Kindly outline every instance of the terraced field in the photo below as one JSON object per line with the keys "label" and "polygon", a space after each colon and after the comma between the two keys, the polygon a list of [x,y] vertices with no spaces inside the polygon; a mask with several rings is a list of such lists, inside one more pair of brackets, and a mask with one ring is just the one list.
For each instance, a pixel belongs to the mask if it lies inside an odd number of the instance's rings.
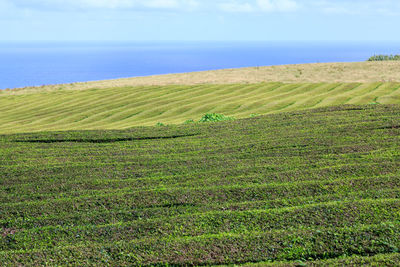
{"label": "terraced field", "polygon": [[154,125],[158,122],[170,124],[179,124],[189,119],[197,120],[204,114],[208,112],[215,112],[239,118],[248,117],[252,114],[267,114],[343,104],[400,104],[400,83],[393,82],[357,83],[287,83],[273,83],[241,84],[209,85],[179,85],[157,86],[121,87],[101,89],[73,90],[57,90],[19,94],[0,93],[0,133],[12,133],[51,130],[108,129],[122,129],[138,126]]}
{"label": "terraced field", "polygon": [[[154,127],[140,127],[122,130],[74,131],[0,135],[0,228],[0,261],[4,266],[27,265],[107,265],[208,264],[258,263],[291,266],[306,262],[312,265],[372,264],[396,266],[400,259],[400,107],[396,105],[351,105],[277,114],[214,124],[210,123]],[[382,102],[398,101],[398,84],[320,84],[308,85],[260,84],[244,86],[225,86],[120,88],[107,91],[60,92],[15,96],[16,105],[11,109],[12,98],[2,97],[1,124],[2,132],[73,127],[127,127],[131,124],[151,124],[155,121],[178,122],[211,110],[243,116],[251,112],[263,113],[343,103]],[[195,105],[185,106],[188,96]],[[93,96],[89,104],[84,96]],[[151,95],[154,101],[146,100]],[[225,106],[217,102],[224,100]]]}

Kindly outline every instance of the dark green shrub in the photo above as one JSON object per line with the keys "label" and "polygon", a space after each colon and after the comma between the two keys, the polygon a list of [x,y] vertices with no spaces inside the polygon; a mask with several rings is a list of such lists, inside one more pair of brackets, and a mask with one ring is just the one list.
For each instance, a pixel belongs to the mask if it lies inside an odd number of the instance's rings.
{"label": "dark green shrub", "polygon": [[190,120],[187,120],[183,123],[185,124],[189,124],[194,123],[196,122],[192,119],[188,119]]}
{"label": "dark green shrub", "polygon": [[400,55],[375,55],[371,57],[367,60],[370,61],[399,61],[400,59]]}
{"label": "dark green shrub", "polygon": [[198,121],[201,122],[212,122],[227,121],[234,120],[234,117],[229,117],[222,114],[214,113],[207,113]]}
{"label": "dark green shrub", "polygon": [[254,114],[250,114],[250,116],[251,118],[261,116],[261,115],[257,113],[252,113]]}

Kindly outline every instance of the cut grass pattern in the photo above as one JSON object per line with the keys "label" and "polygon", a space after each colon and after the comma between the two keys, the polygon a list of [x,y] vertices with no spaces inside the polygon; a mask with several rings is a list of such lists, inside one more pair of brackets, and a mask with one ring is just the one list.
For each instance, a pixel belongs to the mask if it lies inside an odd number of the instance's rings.
{"label": "cut grass pattern", "polygon": [[159,122],[166,125],[173,124],[181,124],[191,119],[198,122],[204,114],[223,114],[228,117],[243,118],[248,117],[252,114],[267,114],[343,104],[400,104],[400,83],[371,83],[367,84],[355,83],[312,83],[294,84],[272,83],[258,83],[260,84],[202,85],[186,86],[182,85],[129,87],[102,89],[91,89],[79,91],[70,91],[64,90],[16,95],[0,94],[0,133],[16,133],[20,132],[91,129],[124,129],[136,126],[154,126]]}

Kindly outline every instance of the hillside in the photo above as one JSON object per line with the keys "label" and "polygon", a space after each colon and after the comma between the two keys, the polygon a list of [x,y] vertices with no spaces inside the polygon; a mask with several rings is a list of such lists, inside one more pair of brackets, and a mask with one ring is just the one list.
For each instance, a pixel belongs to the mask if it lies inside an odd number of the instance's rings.
{"label": "hillside", "polygon": [[[0,215],[0,260],[3,266],[46,265],[129,265],[186,264],[278,263],[282,266],[293,266],[306,261],[318,266],[373,263],[379,266],[398,263],[400,244],[400,109],[398,105],[378,105],[356,106],[351,105],[275,114],[228,122],[181,125],[162,127],[142,127],[123,130],[48,132],[0,135]],[[22,111],[26,106],[32,110],[39,98],[42,106],[58,104],[49,97],[63,96],[64,92],[50,94],[45,102],[42,95],[25,96],[15,110]],[[71,92],[70,99],[75,105],[65,109],[66,114],[84,105],[85,99],[79,99]],[[101,103],[102,97],[90,98],[96,91],[85,91],[93,103]],[[370,93],[376,86],[350,85]],[[121,90],[121,95],[111,94],[103,99],[122,98],[125,90]],[[285,85],[280,91],[289,91],[290,86]],[[348,90],[348,85],[342,85],[342,92]],[[208,93],[215,93],[215,88],[210,88]],[[369,93],[363,96],[370,102]]]}
{"label": "hillside", "polygon": [[30,87],[4,91],[0,90],[0,94],[18,94],[30,92],[60,90],[60,89],[73,90],[80,90],[98,88],[127,87],[135,86],[168,85],[186,85],[209,84],[227,84],[240,83],[245,84],[250,83],[271,82],[294,83],[349,83],[400,82],[400,62],[396,61],[384,61],[382,62],[364,62],[342,63],[326,63],[304,64],[270,66],[204,71],[178,74],[158,75],[151,76],[109,80],[45,86],[35,87]]}
{"label": "hillside", "polygon": [[159,122],[170,124],[180,124],[190,119],[197,120],[206,113],[216,112],[240,118],[248,117],[252,114],[265,114],[344,104],[400,104],[400,83],[389,82],[361,83],[276,83],[210,85],[180,85],[158,86],[117,87],[102,89],[41,91],[21,94],[0,94],[0,133],[11,133],[53,130],[99,129],[123,129],[135,126],[152,126]]}

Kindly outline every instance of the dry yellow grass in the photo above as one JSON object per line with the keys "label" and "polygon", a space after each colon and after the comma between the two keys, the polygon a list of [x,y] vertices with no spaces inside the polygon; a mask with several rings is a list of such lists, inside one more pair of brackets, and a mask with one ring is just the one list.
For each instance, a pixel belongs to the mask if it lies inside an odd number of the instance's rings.
{"label": "dry yellow grass", "polygon": [[334,83],[338,82],[345,83],[349,83],[356,82],[361,83],[384,82],[400,82],[400,62],[393,61],[391,62],[365,62],[343,63],[323,63],[259,67],[239,68],[176,74],[161,75],[110,80],[86,82],[69,84],[52,85],[37,87],[30,87],[0,91],[3,94],[18,94],[30,92],[60,90],[58,89],[79,90],[97,88],[106,88],[132,86],[161,85],[172,85],[176,84],[183,85],[210,84],[254,83],[265,82],[302,83],[317,83],[321,82]]}

